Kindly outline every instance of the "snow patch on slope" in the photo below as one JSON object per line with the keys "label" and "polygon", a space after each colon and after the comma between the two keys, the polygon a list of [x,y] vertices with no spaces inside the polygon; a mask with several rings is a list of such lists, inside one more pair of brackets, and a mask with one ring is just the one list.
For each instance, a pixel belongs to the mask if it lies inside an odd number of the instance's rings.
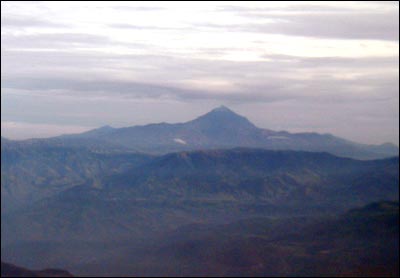
{"label": "snow patch on slope", "polygon": [[182,144],[186,145],[187,143],[187,142],[179,138],[174,138],[174,140],[173,138],[174,142],[181,144]]}
{"label": "snow patch on slope", "polygon": [[284,136],[283,136],[268,136],[267,139],[270,140],[286,140],[291,138]]}

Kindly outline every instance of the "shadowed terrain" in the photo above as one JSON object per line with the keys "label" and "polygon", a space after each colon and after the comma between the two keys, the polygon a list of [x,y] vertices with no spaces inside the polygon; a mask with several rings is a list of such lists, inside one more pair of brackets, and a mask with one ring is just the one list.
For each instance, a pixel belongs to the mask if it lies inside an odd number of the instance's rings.
{"label": "shadowed terrain", "polygon": [[[111,270],[107,275],[127,275],[131,273],[148,276],[164,275],[171,276],[288,276],[384,276],[397,277],[399,273],[399,202],[378,202],[346,213],[336,217],[298,218],[275,219],[271,218],[254,218],[223,225],[205,225],[199,224],[182,227],[164,238],[146,246],[133,245],[115,257],[101,261],[102,267]],[[83,266],[82,271],[89,273],[97,269],[96,264]]]}
{"label": "shadowed terrain", "polygon": [[4,277],[74,277],[67,271],[55,269],[46,269],[38,271],[29,270],[21,267],[16,266],[11,264],[1,262],[1,276]]}

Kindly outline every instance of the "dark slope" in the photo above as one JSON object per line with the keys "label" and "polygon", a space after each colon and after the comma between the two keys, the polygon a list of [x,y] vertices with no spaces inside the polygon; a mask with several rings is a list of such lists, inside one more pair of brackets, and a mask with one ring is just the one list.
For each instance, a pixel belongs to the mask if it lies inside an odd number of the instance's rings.
{"label": "dark slope", "polygon": [[[26,206],[2,215],[2,260],[11,261],[34,268],[41,268],[48,265],[62,265],[76,273],[76,269],[89,269],[94,273],[132,273],[175,274],[181,264],[188,266],[182,273],[193,273],[227,275],[272,275],[276,273],[302,273],[319,262],[335,266],[336,258],[346,258],[352,249],[356,250],[356,257],[351,259],[353,272],[361,257],[369,260],[382,258],[381,254],[388,250],[379,241],[373,240],[376,250],[364,241],[354,241],[355,245],[344,235],[362,229],[379,226],[380,216],[377,224],[368,216],[364,225],[356,211],[351,212],[356,218],[347,217],[347,221],[317,223],[302,235],[290,234],[292,241],[287,236],[284,246],[279,246],[280,240],[271,243],[270,237],[289,231],[295,231],[310,223],[302,218],[294,223],[277,226],[269,234],[262,234],[272,225],[270,221],[253,225],[253,218],[301,216],[320,216],[326,214],[334,214],[354,206],[384,199],[398,200],[399,188],[399,158],[365,161],[337,157],[326,153],[320,153],[239,148],[228,150],[213,150],[173,153],[158,157],[139,156],[135,154],[95,153],[85,150],[58,148],[44,150],[32,148],[19,152],[18,148],[10,153],[4,152],[7,163],[1,165],[7,175],[17,168],[21,176],[33,180],[45,177],[38,185],[51,191],[58,184],[66,187]],[[146,243],[190,223],[201,223],[180,236],[183,241],[177,246],[167,246],[172,239],[159,245],[145,247]],[[215,231],[209,227],[215,224],[233,222],[248,218],[228,231],[233,233],[220,237],[221,232],[211,238],[203,238],[204,231]],[[334,250],[333,257],[313,259],[314,246],[318,247],[315,254],[324,254],[325,250]],[[326,244],[330,235],[341,244],[336,248]],[[186,243],[188,237],[200,233],[197,243]],[[82,182],[75,186],[70,186],[73,177]],[[340,262],[340,271],[348,270],[348,265]],[[291,269],[291,265],[303,265],[305,269]],[[353,224],[358,226],[354,231],[344,228]],[[173,239],[180,241],[179,234],[174,234]],[[261,233],[255,240],[250,239],[256,234]],[[320,268],[310,273],[322,273]],[[191,268],[200,260],[197,268]],[[396,244],[391,237],[389,243]],[[322,239],[314,242],[313,237]]]}
{"label": "dark slope", "polygon": [[170,199],[208,199],[261,201],[279,205],[310,203],[340,205],[344,202],[350,202],[358,204],[375,200],[391,198],[397,198],[399,181],[398,158],[370,161],[361,161],[337,157],[326,153],[321,153],[286,151],[271,151],[259,149],[246,149],[240,148],[231,150],[216,150],[174,153],[157,158],[135,170],[109,177],[105,181],[105,188],[112,191],[120,198],[133,196],[137,198]]}
{"label": "dark slope", "polygon": [[30,144],[18,142],[9,142],[2,144],[1,157],[1,203],[2,213],[8,210],[37,201],[43,198],[52,196],[72,187],[84,184],[95,187],[100,186],[99,181],[105,176],[125,171],[128,168],[136,166],[149,160],[150,156],[142,154],[132,153],[108,152],[95,152],[83,147],[74,147],[35,142]]}
{"label": "dark slope", "polygon": [[1,277],[74,277],[67,271],[56,269],[48,269],[37,271],[30,270],[10,264],[1,262]]}
{"label": "dark slope", "polygon": [[320,153],[285,151],[272,151],[256,149],[234,149],[175,153],[156,158],[146,163],[114,175],[109,175],[98,180],[97,187],[84,185],[72,187],[52,197],[45,199],[14,213],[2,216],[2,239],[14,242],[24,239],[29,240],[98,240],[137,237],[154,234],[194,221],[222,221],[260,215],[320,214],[329,211],[336,211],[382,199],[398,200],[399,188],[399,158],[370,161],[361,161],[336,157],[326,153]]}
{"label": "dark slope", "polygon": [[[399,203],[385,201],[358,208],[337,216],[280,218],[261,217],[244,219],[225,224],[206,224],[199,222],[183,226],[160,237],[141,242],[127,241],[97,246],[95,259],[87,259],[84,251],[77,252],[78,245],[72,245],[73,250],[82,256],[82,261],[76,261],[73,267],[74,271],[83,275],[130,276],[154,276],[245,277],[295,276],[306,277],[336,276],[353,277],[399,277]],[[55,248],[59,252],[69,247]],[[107,254],[103,253],[104,247],[108,250]],[[91,246],[83,244],[87,249]]]}
{"label": "dark slope", "polygon": [[[246,276],[356,276],[384,276],[397,277],[399,273],[399,202],[379,202],[354,210],[335,218],[304,219],[300,218],[275,220],[269,219],[250,219],[227,225],[206,228],[201,231],[201,225],[184,230],[178,231],[174,237],[176,242],[158,249],[153,255],[158,254],[153,258],[158,264],[163,264],[163,258],[173,265],[186,265],[187,269],[183,270],[182,276],[192,271],[199,275]],[[169,268],[173,271],[179,271],[177,269]],[[190,235],[190,239],[183,240]],[[159,265],[153,269],[160,269]]]}

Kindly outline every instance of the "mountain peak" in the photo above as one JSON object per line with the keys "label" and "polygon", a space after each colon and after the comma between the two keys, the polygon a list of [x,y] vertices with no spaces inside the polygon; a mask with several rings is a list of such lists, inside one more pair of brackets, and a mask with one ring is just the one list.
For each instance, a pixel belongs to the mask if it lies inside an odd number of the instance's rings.
{"label": "mountain peak", "polygon": [[239,129],[243,130],[244,129],[252,129],[256,128],[248,119],[236,113],[227,107],[222,105],[199,117],[192,121],[188,123],[190,123],[202,126],[202,128],[210,129],[214,130],[215,129],[221,129],[223,126],[227,129],[235,130]]}
{"label": "mountain peak", "polygon": [[223,105],[222,105],[218,107],[213,109],[211,112],[230,112],[235,113],[227,107]]}

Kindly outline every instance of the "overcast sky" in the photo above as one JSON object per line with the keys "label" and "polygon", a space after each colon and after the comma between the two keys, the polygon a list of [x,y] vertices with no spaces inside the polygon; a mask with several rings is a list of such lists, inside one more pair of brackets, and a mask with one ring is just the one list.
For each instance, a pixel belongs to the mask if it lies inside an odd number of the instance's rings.
{"label": "overcast sky", "polygon": [[79,132],[104,125],[118,127],[159,122],[186,122],[220,105],[225,105],[245,116],[259,127],[293,132],[308,131],[329,133],[362,143],[399,142],[399,2],[147,2],[25,2],[1,1],[1,136],[15,138],[44,137],[64,133]]}

